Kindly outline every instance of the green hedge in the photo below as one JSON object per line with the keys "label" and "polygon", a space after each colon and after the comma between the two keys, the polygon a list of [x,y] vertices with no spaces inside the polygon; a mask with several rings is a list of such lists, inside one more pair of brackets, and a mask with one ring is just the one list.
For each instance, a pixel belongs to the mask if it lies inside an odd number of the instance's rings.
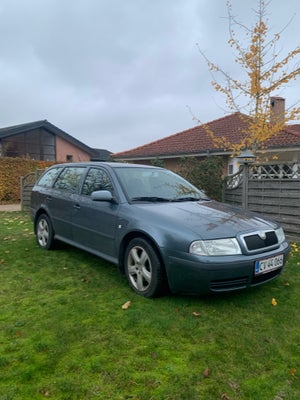
{"label": "green hedge", "polygon": [[221,157],[215,157],[211,156],[201,161],[193,157],[189,158],[182,158],[179,166],[176,171],[177,172],[197,187],[204,190],[210,198],[220,201],[222,200],[223,176],[223,161]]}

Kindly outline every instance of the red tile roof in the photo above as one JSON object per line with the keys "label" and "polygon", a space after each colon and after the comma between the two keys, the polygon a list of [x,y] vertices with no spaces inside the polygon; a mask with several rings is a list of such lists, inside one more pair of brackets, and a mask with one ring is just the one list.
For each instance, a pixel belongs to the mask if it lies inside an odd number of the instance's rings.
{"label": "red tile roof", "polygon": [[266,142],[266,146],[270,148],[275,147],[282,147],[295,146],[300,145],[300,124],[296,124],[294,125],[288,125],[279,133],[271,138],[267,141]]}
{"label": "red tile roof", "polygon": [[[245,134],[248,124],[249,117],[238,112],[202,125],[197,126],[138,147],[134,148],[130,150],[113,154],[112,158],[135,158],[173,156],[182,156],[188,154],[204,154],[208,152],[219,152],[224,150],[216,147],[207,130],[213,131],[215,138],[220,138],[225,137],[231,144],[239,143]],[[300,145],[300,124],[286,126],[287,127],[277,135],[268,140],[267,147],[284,147],[292,145]]]}

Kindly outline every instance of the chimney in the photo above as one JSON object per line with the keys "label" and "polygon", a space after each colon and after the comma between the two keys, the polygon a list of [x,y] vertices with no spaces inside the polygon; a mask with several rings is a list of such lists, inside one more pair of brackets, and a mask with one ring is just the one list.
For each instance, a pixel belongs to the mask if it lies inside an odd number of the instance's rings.
{"label": "chimney", "polygon": [[272,124],[276,124],[280,123],[284,124],[285,116],[285,98],[279,97],[271,97],[270,100],[270,123]]}

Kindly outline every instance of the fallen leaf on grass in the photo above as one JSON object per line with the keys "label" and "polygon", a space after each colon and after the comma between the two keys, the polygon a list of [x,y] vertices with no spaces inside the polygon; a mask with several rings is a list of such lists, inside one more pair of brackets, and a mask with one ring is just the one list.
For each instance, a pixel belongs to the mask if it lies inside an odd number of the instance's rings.
{"label": "fallen leaf on grass", "polygon": [[295,376],[296,374],[296,369],[295,368],[291,368],[289,372],[291,374],[289,375]]}
{"label": "fallen leaf on grass", "polygon": [[192,315],[196,317],[202,316],[201,315],[201,313],[199,312],[193,312]]}
{"label": "fallen leaf on grass", "polygon": [[210,372],[209,368],[207,368],[203,371],[203,375],[206,379],[207,378],[211,375],[211,370]]}
{"label": "fallen leaf on grass", "polygon": [[127,310],[131,305],[131,301],[129,301],[125,302],[122,306],[122,309],[125,310]]}
{"label": "fallen leaf on grass", "polygon": [[277,302],[275,298],[272,298],[271,304],[274,306],[277,306]]}

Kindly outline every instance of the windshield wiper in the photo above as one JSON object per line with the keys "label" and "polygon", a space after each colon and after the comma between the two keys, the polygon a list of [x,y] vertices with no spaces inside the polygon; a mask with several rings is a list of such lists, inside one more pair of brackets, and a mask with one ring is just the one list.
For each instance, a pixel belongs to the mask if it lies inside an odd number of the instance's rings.
{"label": "windshield wiper", "polygon": [[131,201],[140,201],[157,202],[168,202],[171,200],[166,198],[155,196],[141,196],[139,197],[135,197],[131,198]]}
{"label": "windshield wiper", "polygon": [[209,198],[201,197],[197,198],[189,196],[186,197],[176,198],[171,201],[176,202],[194,201],[205,201],[209,200]]}
{"label": "windshield wiper", "polygon": [[137,201],[156,202],[177,202],[196,201],[209,201],[210,199],[205,197],[201,197],[197,198],[190,196],[178,198],[174,198],[172,199],[156,196],[142,196],[138,197],[135,197],[131,198],[131,201]]}

